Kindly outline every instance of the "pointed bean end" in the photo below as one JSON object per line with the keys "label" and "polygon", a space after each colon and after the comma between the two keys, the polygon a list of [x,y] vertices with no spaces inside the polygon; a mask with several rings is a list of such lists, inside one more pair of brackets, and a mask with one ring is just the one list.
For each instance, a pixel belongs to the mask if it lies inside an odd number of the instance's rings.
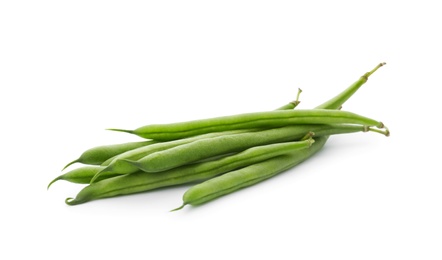
{"label": "pointed bean end", "polygon": [[48,184],[47,189],[48,191],[50,187],[54,182],[55,182],[61,179],[60,175],[59,177],[58,177],[54,179]]}
{"label": "pointed bean end", "polygon": [[133,130],[120,129],[112,128],[107,128],[106,130],[112,131],[123,132],[133,134]]}
{"label": "pointed bean end", "polygon": [[65,166],[64,166],[62,170],[63,172],[66,168],[75,163],[80,162],[80,158],[77,159],[69,163]]}
{"label": "pointed bean end", "polygon": [[74,198],[69,197],[65,199],[65,203],[68,205],[76,205],[75,200]]}
{"label": "pointed bean end", "polygon": [[184,203],[179,207],[171,210],[169,211],[172,212],[180,210],[185,206],[188,204]]}

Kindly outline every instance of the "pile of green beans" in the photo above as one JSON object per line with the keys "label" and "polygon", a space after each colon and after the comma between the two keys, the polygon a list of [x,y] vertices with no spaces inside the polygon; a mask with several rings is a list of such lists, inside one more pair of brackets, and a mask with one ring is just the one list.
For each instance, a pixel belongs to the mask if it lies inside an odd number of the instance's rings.
{"label": "pile of green beans", "polygon": [[174,210],[182,209],[185,205],[199,205],[267,179],[277,174],[292,168],[316,154],[324,146],[331,135],[364,132],[372,132],[389,136],[390,132],[381,121],[348,111],[341,110],[342,105],[361,87],[376,70],[386,63],[380,63],[372,70],[366,73],[350,86],[336,96],[313,109],[295,109],[299,103],[300,88],[296,100],[271,111],[266,111],[167,124],[151,124],[132,130],[108,129],[133,134],[145,139],[136,142],[99,146],[87,150],[76,159],[66,165],[63,170],[75,163],[81,163],[86,165],[59,175],[49,183],[48,188],[56,181],[61,180],[86,185],[74,198],[68,198],[64,201],[69,205],[75,205],[94,200],[143,192],[163,187],[169,187],[182,184],[197,183],[184,193],[182,205]]}

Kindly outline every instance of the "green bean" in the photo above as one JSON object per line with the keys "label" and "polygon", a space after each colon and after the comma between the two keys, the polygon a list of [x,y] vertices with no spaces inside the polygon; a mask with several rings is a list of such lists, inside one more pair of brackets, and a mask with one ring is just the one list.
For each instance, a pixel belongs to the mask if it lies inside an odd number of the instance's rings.
{"label": "green bean", "polygon": [[276,157],[260,162],[251,165],[234,171],[229,172],[217,177],[212,178],[202,183],[196,185],[187,190],[183,196],[183,205],[172,211],[181,209],[186,205],[199,205],[219,197],[267,179],[296,165],[302,162],[320,150],[325,143],[328,137],[320,137],[315,139],[315,143],[308,149],[293,151],[288,154]]}
{"label": "green bean", "polygon": [[[78,194],[74,200],[70,198],[65,202],[70,205],[74,205],[97,199],[129,194],[146,191],[162,187],[172,186],[187,183],[209,179],[220,174],[244,167],[273,157],[292,152],[299,149],[304,149],[312,143],[311,139],[304,141],[286,142],[252,147],[242,152],[220,158],[215,160],[196,163],[174,168],[160,173],[150,173],[138,171],[134,173],[106,179],[99,182],[93,183],[86,187]],[[368,130],[363,127],[355,126],[347,126],[347,133]],[[331,133],[332,129],[325,127],[323,133]],[[318,132],[322,131],[318,129]]]}
{"label": "green bean", "polygon": [[115,172],[125,174],[131,173],[139,169],[146,172],[158,172],[170,169],[190,163],[226,153],[238,152],[254,146],[282,142],[300,140],[307,132],[312,131],[317,136],[348,133],[360,131],[367,131],[372,129],[359,125],[298,125],[247,133],[243,133],[228,135],[224,135],[207,139],[202,139],[166,150],[153,153],[136,161],[125,160],[125,162],[135,165],[137,168],[130,171],[120,172]]}
{"label": "green bean", "polygon": [[166,142],[162,142],[148,146],[142,147],[128,151],[117,156],[113,160],[109,162],[105,162],[102,166],[107,166],[100,171],[92,178],[91,183],[95,182],[101,174],[106,172],[119,173],[132,173],[138,171],[137,167],[125,161],[126,160],[133,160],[135,161],[144,157],[150,154],[172,148],[178,146],[196,141],[201,139],[212,138],[228,134],[241,133],[249,131],[254,131],[255,130],[251,129],[246,130],[238,130],[223,132],[210,133],[182,139],[171,141]]}
{"label": "green bean", "polygon": [[[154,173],[137,172],[132,174],[119,176],[100,181],[87,186],[79,193],[75,199],[67,198],[65,203],[72,205],[83,203],[90,200],[144,191],[160,187],[175,185],[191,181],[191,177],[198,178],[212,178],[207,175],[210,171],[206,172],[199,172],[194,174],[186,175],[187,174],[179,175],[179,173],[185,172],[184,169],[189,169],[188,171],[192,173],[191,168],[217,162],[229,157],[229,156],[213,161],[209,161],[187,165],[162,172],[162,174]],[[364,82],[352,85],[353,88],[347,88],[344,92],[349,93],[345,100],[341,101],[341,105],[356,91],[355,88],[365,83],[366,79],[370,74],[366,72]],[[323,142],[323,144],[317,149],[320,150],[327,140],[328,135],[322,137],[316,138],[316,143],[308,150],[312,150],[314,147],[318,147],[318,143]],[[336,109],[340,102],[339,100],[328,105],[322,105],[321,109]],[[264,177],[253,180],[243,185],[252,184],[254,180],[256,182],[269,178],[265,176],[273,176],[270,169],[267,174],[263,174]],[[247,160],[244,161],[245,165],[242,167],[265,160],[261,157],[259,161]],[[293,156],[292,161],[298,160],[298,156]],[[372,129],[373,131],[381,132],[381,130],[376,129]],[[254,149],[259,147],[247,149],[244,153],[249,150]],[[177,175],[171,175],[173,171]],[[304,160],[310,157],[306,156]],[[380,124],[375,126],[381,127]],[[220,166],[213,169],[221,168]],[[340,97],[343,97],[342,92]],[[283,145],[282,144],[274,144],[276,145]],[[232,169],[226,171],[232,171]],[[293,152],[294,155],[297,153]]]}
{"label": "green bean", "polygon": [[208,179],[223,173],[236,169],[247,166],[254,163],[297,150],[303,150],[309,148],[314,142],[312,138],[303,141],[289,142],[253,147],[242,152],[222,158],[217,160],[204,162],[188,165],[162,172],[161,174],[141,172],[111,178],[94,183],[87,186],[78,193],[75,199],[69,198],[66,201],[67,204],[72,205],[80,204],[89,201],[104,198],[141,192],[152,190],[157,188],[171,186]]}
{"label": "green bean", "polygon": [[337,109],[341,107],[362,85],[366,83],[369,77],[370,76],[381,67],[385,65],[386,63],[384,62],[379,64],[374,68],[374,69],[369,72],[366,73],[362,76],[355,82],[346,89],[331,99],[316,107],[318,109]]}
{"label": "green bean", "polygon": [[[123,156],[123,154],[127,153],[125,152],[120,154],[119,154],[112,157],[108,159],[99,165],[102,166],[107,166],[119,156]],[[128,150],[130,151],[126,151],[128,152],[132,151],[132,150]],[[137,148],[133,149],[134,150],[139,148]]]}
{"label": "green bean", "polygon": [[[300,93],[303,91],[300,89],[298,89],[298,92],[297,97],[295,101],[290,102],[287,104],[275,110],[287,110],[295,108],[300,102],[299,99]],[[106,166],[110,165],[110,163],[119,155],[116,155],[112,157],[101,163],[102,166]],[[126,155],[123,156],[127,156],[127,153]],[[150,141],[149,141],[147,142],[152,142]],[[252,129],[251,131],[253,131]]]}
{"label": "green bean", "polygon": [[[195,141],[196,139],[213,137],[220,135],[217,133],[208,133],[210,134],[186,138],[185,140],[177,140],[165,143],[155,146],[147,148],[135,149],[126,153],[112,157],[107,160],[100,165],[105,166],[113,165],[104,170],[110,172],[123,173],[121,174],[134,172],[137,170],[129,164],[123,160],[136,160],[142,157],[144,157],[151,153],[168,149],[180,145]],[[300,102],[299,97],[302,91],[301,89],[298,89],[298,92],[296,100],[291,102],[286,105],[279,108],[276,110],[286,110],[295,108]],[[235,133],[252,132],[257,130],[251,128],[249,131],[245,130],[232,131],[231,134]],[[225,132],[221,134],[229,134],[229,132]],[[96,180],[93,178],[92,182]]]}
{"label": "green bean", "polygon": [[117,144],[100,146],[89,149],[82,153],[78,159],[74,160],[66,165],[63,170],[69,166],[77,162],[85,164],[95,165],[99,165],[101,164],[110,158],[127,151],[137,148],[142,147],[156,143],[157,141],[150,140],[152,141],[133,142]]}
{"label": "green bean", "polygon": [[[55,182],[59,180],[63,180],[68,181],[73,183],[84,184],[88,184],[96,173],[103,169],[104,169],[104,167],[98,166],[82,166],[84,167],[77,168],[61,175],[52,180],[47,187],[49,189],[50,186]],[[96,181],[106,179],[111,177],[118,176],[118,174],[111,173],[107,173],[100,176],[100,178]]]}
{"label": "green bean", "polygon": [[[232,172],[228,173],[216,178],[208,180],[189,189],[183,196],[183,205],[175,210],[181,209],[187,204],[198,205],[237,190],[254,184],[269,178],[276,174],[292,167],[307,159],[312,156],[324,146],[329,136],[325,136],[317,138],[315,144],[309,149],[305,151],[298,151],[291,157],[285,157],[275,158]],[[361,78],[335,97],[317,107],[320,109],[338,109],[367,81],[369,76],[375,72],[375,71],[386,63],[381,63],[371,71],[364,74]],[[390,134],[387,128],[384,133],[387,137]]]}
{"label": "green bean", "polygon": [[332,123],[355,124],[360,124],[370,126],[376,126],[382,128],[383,124],[381,122],[353,113],[346,111],[336,111],[324,109],[305,109],[303,110],[280,110],[250,113],[198,120],[178,123],[166,124],[149,125],[133,130],[109,129],[112,130],[126,132],[138,135],[141,137],[164,141],[178,139],[206,133],[251,128],[270,128],[281,127],[296,124],[323,124]]}
{"label": "green bean", "polygon": [[[168,149],[177,146],[198,140],[198,139],[215,137],[220,135],[246,132],[250,132],[257,131],[254,129],[247,130],[239,130],[227,132],[219,133],[211,133],[168,142],[158,143],[149,147],[141,147],[138,149],[134,149],[118,155],[116,155],[108,159],[101,164],[103,166],[110,166],[103,169],[103,172],[99,171],[94,178],[91,179],[91,182],[95,182],[101,174],[105,172],[114,173],[124,173],[135,172],[139,170],[132,165],[123,161],[128,159],[131,160],[138,160],[138,159],[146,156],[151,153]],[[300,103],[299,98],[301,91],[299,88],[298,92],[297,99],[289,104],[292,106],[286,106],[277,109],[291,109],[295,107]]]}

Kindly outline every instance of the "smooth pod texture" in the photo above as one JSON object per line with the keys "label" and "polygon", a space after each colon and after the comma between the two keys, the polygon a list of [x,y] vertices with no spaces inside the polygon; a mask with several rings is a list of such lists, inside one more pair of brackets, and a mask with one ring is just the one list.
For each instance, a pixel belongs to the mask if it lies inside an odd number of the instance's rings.
{"label": "smooth pod texture", "polygon": [[326,124],[330,123],[341,124],[358,124],[372,126],[383,127],[382,123],[373,119],[350,112],[346,111],[339,111],[324,109],[306,109],[302,110],[280,110],[250,113],[191,121],[168,124],[159,124],[149,125],[133,130],[110,129],[113,130],[127,132],[146,138],[165,141],[178,139],[207,133],[243,129],[266,128],[273,128],[286,126],[296,124]]}
{"label": "smooth pod texture", "polygon": [[[297,125],[259,131],[248,133],[243,133],[228,135],[224,135],[208,139],[203,139],[183,145],[151,154],[142,158],[135,162],[130,162],[139,169],[146,172],[159,172],[215,156],[229,153],[238,152],[254,146],[283,142],[299,140],[309,132],[313,132],[317,136],[350,133],[361,131],[365,131],[366,127],[359,125]],[[126,174],[131,173],[126,171]]]}
{"label": "smooth pod texture", "polygon": [[[93,199],[133,193],[143,191],[143,180],[144,176],[152,176],[145,182],[148,182],[144,188],[147,190],[157,187],[176,185],[179,178],[178,176],[164,179],[158,179],[158,181],[153,181],[153,179],[162,177],[162,174],[138,172],[133,174],[115,177],[87,186],[79,193],[75,199],[67,198],[66,203],[73,205],[85,202]],[[324,109],[337,109],[365,82],[369,75],[367,72],[360,80],[348,88],[338,96],[344,97],[343,93],[349,93],[344,101],[344,98],[339,98],[331,103],[329,104],[325,103],[317,107]],[[274,175],[265,175],[261,178],[257,178],[243,185],[250,185],[255,183],[273,176]],[[200,164],[193,164],[173,169],[173,170],[163,172],[163,173],[181,170]],[[320,139],[325,142],[328,136],[317,138],[317,145]],[[247,160],[248,165],[255,163]],[[203,162],[205,163],[209,163],[213,161]],[[264,160],[262,157],[260,161]]]}
{"label": "smooth pod texture", "polygon": [[339,109],[349,98],[353,96],[354,93],[364,84],[368,81],[368,79],[373,73],[386,64],[387,63],[384,62],[380,63],[374,68],[370,71],[361,76],[360,78],[343,91],[334,97],[316,107],[318,109]]}
{"label": "smooth pod texture", "polygon": [[63,169],[63,170],[69,166],[75,163],[80,163],[92,165],[99,165],[111,158],[119,154],[141,147],[147,146],[158,142],[150,139],[150,141],[134,142],[125,143],[109,145],[105,145],[91,148],[85,151],[81,154],[79,158],[67,164]]}
{"label": "smooth pod texture", "polygon": [[233,192],[240,189],[254,184],[269,178],[294,166],[302,162],[316,153],[323,147],[328,137],[315,138],[315,143],[309,149],[299,150],[291,153],[266,160],[222,175],[208,180],[202,183],[196,185],[187,190],[183,196],[183,206],[188,204],[197,205],[204,203],[219,197]]}
{"label": "smooth pod texture", "polygon": [[192,164],[162,172],[161,174],[153,173],[138,172],[131,174],[119,176],[88,185],[79,192],[75,199],[70,199],[66,200],[66,204],[73,205],[80,204],[89,201],[104,198],[141,192],[163,187],[171,186],[208,179],[223,173],[239,168],[286,153],[309,148],[313,142],[311,138],[307,140],[295,142],[290,142],[253,147],[242,152],[216,160]]}
{"label": "smooth pod texture", "polygon": [[167,142],[162,142],[139,148],[131,150],[116,156],[101,165],[106,167],[100,171],[92,178],[91,182],[97,181],[100,175],[106,172],[112,173],[123,174],[132,173],[138,171],[138,168],[132,164],[127,162],[126,160],[130,160],[135,161],[144,157],[150,154],[172,148],[178,146],[193,142],[199,140],[209,138],[213,138],[219,136],[230,134],[247,132],[248,131],[255,131],[252,129],[247,130],[238,130],[232,131],[211,133]]}
{"label": "smooth pod texture", "polygon": [[[194,186],[185,193],[183,197],[184,204],[175,210],[181,209],[183,207],[187,204],[197,205],[208,201],[218,197],[232,192],[236,190],[253,184],[269,178],[283,170],[278,170],[278,165],[290,165],[287,169],[292,167],[299,163],[299,160],[305,160],[312,156],[324,146],[329,136],[325,136],[317,138],[313,149],[309,149],[310,155],[293,156],[292,158],[281,158],[282,162],[281,162],[273,168],[267,169],[267,167],[255,169],[253,168],[246,170],[244,174],[248,176],[254,175],[257,170],[259,175],[265,176],[263,177],[250,178],[248,181],[244,180],[240,180],[235,184],[230,183],[228,188],[229,177],[227,176],[225,180],[219,180],[222,176],[213,181],[212,186],[211,184],[203,183],[198,187]],[[381,63],[371,71],[366,73],[357,81],[336,96],[316,107],[320,109],[339,109],[363,84],[367,82],[369,76],[375,72],[375,71],[386,63]],[[237,172],[230,177],[230,180],[237,178],[238,175],[241,176],[241,172]],[[271,165],[271,161],[277,159],[269,159],[267,163]],[[385,134],[386,136],[390,135],[388,129]]]}
{"label": "smooth pod texture", "polygon": [[[49,189],[50,186],[55,182],[59,180],[63,180],[68,181],[73,183],[84,184],[89,184],[94,175],[103,169],[104,169],[104,167],[96,166],[84,166],[72,170],[61,175],[52,180],[49,184],[47,188]],[[104,173],[106,174],[101,175],[99,179],[96,181],[98,181],[116,176],[117,176],[117,174],[109,173]]]}

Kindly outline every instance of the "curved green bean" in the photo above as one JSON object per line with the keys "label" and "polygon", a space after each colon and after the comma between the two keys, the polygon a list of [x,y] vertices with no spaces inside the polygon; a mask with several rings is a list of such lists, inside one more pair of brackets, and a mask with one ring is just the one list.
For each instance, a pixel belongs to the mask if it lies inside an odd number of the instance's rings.
{"label": "curved green bean", "polygon": [[[144,191],[160,187],[170,186],[191,181],[207,179],[217,175],[237,169],[229,168],[229,166],[243,164],[240,168],[255,164],[267,160],[273,160],[277,154],[269,154],[270,157],[266,158],[265,156],[249,158],[242,161],[238,159],[238,163],[233,162],[229,164],[224,160],[225,168],[220,165],[214,167],[215,163],[232,157],[228,156],[223,158],[190,164],[164,171],[160,174],[156,173],[148,173],[139,171],[132,174],[119,176],[103,180],[99,182],[88,185],[77,195],[75,199],[70,198],[66,199],[66,203],[70,205],[74,205],[86,202],[90,200]],[[335,101],[322,104],[317,108],[324,109],[336,109],[356,91],[376,69],[370,72],[365,74],[361,79],[348,88],[335,98]],[[248,186],[252,184],[268,178],[274,175],[274,169],[268,169],[267,174],[263,173],[262,178],[252,178],[248,181],[236,185]],[[317,142],[310,148],[305,150],[312,150],[318,143],[323,142],[322,147],[325,143],[328,137],[327,132],[324,137],[315,138]],[[382,132],[382,130],[366,127],[366,130],[371,130],[375,132],[388,133],[388,129]],[[252,148],[231,156],[239,155],[256,148],[257,150],[261,146]],[[223,168],[225,172],[217,173],[214,171]],[[291,157],[292,162],[298,160],[298,156]],[[221,190],[215,197],[222,196]],[[382,127],[382,124],[377,124],[372,126]],[[272,145],[282,145],[286,143],[280,143]],[[298,152],[292,152],[293,156]],[[206,165],[212,165],[213,169]],[[117,155],[113,160],[117,160]],[[304,160],[310,157],[306,156]],[[290,153],[286,151],[284,154]]]}
{"label": "curved green bean", "polygon": [[178,210],[189,204],[192,205],[199,205],[209,201],[240,189],[254,184],[269,178],[294,166],[302,162],[316,153],[323,147],[328,137],[315,138],[315,143],[308,149],[289,152],[289,154],[283,155],[259,162],[237,170],[229,172],[196,185],[187,190],[183,196],[183,205],[173,210]]}
{"label": "curved green bean", "polygon": [[83,152],[80,157],[67,164],[62,170],[66,169],[69,166],[75,163],[80,163],[92,165],[99,165],[101,164],[110,158],[127,151],[141,147],[153,144],[159,141],[149,140],[151,141],[133,142],[125,143],[99,146],[91,148]]}
{"label": "curved green bean", "polygon": [[[84,167],[77,168],[61,175],[52,180],[47,187],[47,189],[55,182],[59,180],[63,180],[68,181],[73,183],[84,184],[89,184],[94,175],[103,169],[104,169],[104,167],[98,166],[82,166]],[[109,178],[116,176],[118,176],[118,174],[110,173],[106,173],[101,175],[99,179],[97,181]]]}
{"label": "curved green bean", "polygon": [[198,181],[205,180],[226,172],[250,165],[252,163],[259,162],[286,153],[309,148],[314,142],[312,138],[302,141],[280,143],[254,147],[239,153],[216,160],[203,162],[184,166],[165,171],[160,174],[154,173],[138,172],[107,179],[89,185],[82,189],[77,195],[75,199],[69,199],[65,202],[71,205],[75,205],[98,199],[141,192],[163,187],[176,185]]}
{"label": "curved green bean", "polygon": [[157,124],[144,126],[134,130],[109,129],[112,130],[126,132],[135,134],[141,137],[164,141],[183,138],[211,132],[216,132],[241,129],[260,128],[270,128],[281,127],[296,124],[326,124],[331,123],[354,124],[358,124],[383,128],[382,122],[347,111],[339,111],[324,109],[305,109],[303,110],[280,110],[250,113],[220,117],[184,122],[168,124]]}
{"label": "curved green bean", "polygon": [[[361,131],[368,131],[372,129],[359,125],[297,125],[259,131],[220,136],[208,139],[202,139],[166,150],[152,153],[136,161],[125,160],[126,163],[133,164],[139,169],[146,172],[159,172],[215,156],[234,152],[238,152],[254,146],[275,143],[300,140],[307,133],[311,131],[317,136],[349,133]],[[113,172],[118,173],[127,174],[137,170],[128,167],[125,172]]]}
{"label": "curved green bean", "polygon": [[387,63],[384,62],[380,63],[373,69],[369,72],[366,73],[362,76],[355,82],[346,89],[334,97],[320,105],[315,108],[320,109],[338,109],[357,91],[362,85],[366,83],[368,79],[373,73],[386,64]]}
{"label": "curved green bean", "polygon": [[[278,173],[290,168],[296,165],[312,156],[324,146],[329,136],[325,136],[317,138],[315,143],[311,148],[306,151],[297,151],[293,157],[282,156],[278,158],[274,158],[236,171],[225,174],[197,185],[189,189],[183,196],[183,205],[175,210],[181,209],[187,204],[198,205],[237,190],[254,184],[271,177]],[[320,109],[338,109],[367,81],[369,76],[375,72],[375,71],[386,63],[381,63],[371,71],[364,74],[361,78],[339,94],[333,98],[317,107]],[[384,133],[387,137],[390,134],[387,128]]]}
{"label": "curved green bean", "polygon": [[107,166],[100,171],[92,178],[91,183],[97,181],[100,175],[107,172],[123,174],[126,173],[132,173],[138,171],[137,167],[125,161],[126,160],[131,160],[135,161],[149,155],[149,154],[161,151],[185,144],[187,144],[198,140],[218,137],[223,135],[256,131],[252,129],[246,130],[237,130],[231,131],[210,133],[177,140],[165,142],[162,142],[139,148],[131,150],[114,157],[112,161],[105,162],[102,166]]}

